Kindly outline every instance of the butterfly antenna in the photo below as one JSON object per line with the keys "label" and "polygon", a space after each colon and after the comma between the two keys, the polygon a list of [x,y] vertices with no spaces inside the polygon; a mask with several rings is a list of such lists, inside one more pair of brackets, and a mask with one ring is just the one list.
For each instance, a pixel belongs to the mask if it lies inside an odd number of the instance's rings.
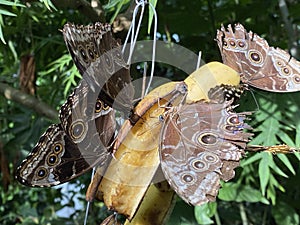
{"label": "butterfly antenna", "polygon": [[[84,221],[84,225],[88,224],[87,223],[88,216],[90,205],[91,202],[89,200],[87,203],[85,216]],[[91,176],[91,180],[92,182],[95,172],[95,168],[94,166],[92,172]]]}
{"label": "butterfly antenna", "polygon": [[255,111],[259,111],[260,109],[259,105],[253,91],[249,90],[255,102],[256,107],[257,105],[257,110]]}

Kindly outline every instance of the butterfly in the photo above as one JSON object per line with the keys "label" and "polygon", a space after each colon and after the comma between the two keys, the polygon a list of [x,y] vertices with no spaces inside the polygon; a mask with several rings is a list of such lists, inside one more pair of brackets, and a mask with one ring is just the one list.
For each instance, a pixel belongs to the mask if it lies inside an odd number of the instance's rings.
{"label": "butterfly", "polygon": [[203,100],[188,104],[184,104],[174,108],[166,113],[160,137],[160,158],[162,170],[168,182],[178,195],[186,202],[193,205],[200,205],[210,201],[214,201],[220,187],[220,180],[228,181],[233,178],[235,174],[234,170],[238,165],[251,134],[242,131],[246,128],[251,128],[244,121],[249,112],[237,113],[233,111],[234,108],[232,104],[235,99],[227,100],[223,98],[221,101],[212,101],[208,102]]}
{"label": "butterfly", "polygon": [[113,139],[116,127],[115,120],[115,114],[114,110],[101,101],[99,97],[93,103],[89,100],[95,98],[94,94],[90,89],[88,85],[83,79],[62,106],[60,112],[61,123],[51,125],[40,138],[30,154],[25,158],[16,171],[16,178],[22,185],[41,187],[47,187],[57,185],[71,180],[81,175],[89,170],[96,165],[103,166],[109,162],[110,156],[107,147]]}
{"label": "butterfly", "polygon": [[251,31],[247,32],[241,24],[237,24],[233,26],[228,25],[227,29],[223,26],[217,32],[216,40],[222,56],[223,63],[240,73],[242,82],[263,90],[274,92],[294,92],[300,90],[300,62],[293,58],[285,51],[279,48],[270,47],[267,42],[267,41]]}
{"label": "butterfly", "polygon": [[62,31],[66,45],[74,62],[80,73],[90,86],[93,91],[100,90],[101,100],[115,109],[128,113],[132,109],[133,105],[134,88],[132,84],[129,67],[124,61],[121,49],[121,43],[113,37],[110,24],[103,24],[98,22],[89,26],[76,25],[69,23],[65,24]]}
{"label": "butterfly", "polygon": [[[117,105],[113,103],[114,98],[118,97],[120,89],[130,86],[130,77],[128,67],[123,63],[119,43],[112,37],[110,25],[97,23],[93,25],[85,26],[78,26],[68,23],[64,27],[63,32],[64,38],[70,53],[79,71],[84,78],[62,106],[59,113],[60,124],[51,125],[40,138],[37,144],[28,156],[17,169],[16,174],[16,179],[25,185],[42,187],[57,185],[71,180],[81,175],[96,165],[102,166],[106,166],[110,160],[110,153],[107,148],[113,140],[116,127],[114,111],[110,106],[117,106],[121,109],[128,109],[127,104],[127,98],[122,99]],[[121,68],[115,72],[118,64]]]}
{"label": "butterfly", "polygon": [[219,84],[221,85],[217,85],[214,87],[209,89],[208,94],[209,99],[210,101],[214,101],[220,103],[222,103],[227,100],[228,101],[233,100],[233,105],[237,104],[240,99],[242,94],[247,90],[249,89],[248,85],[246,84],[240,84],[236,86],[232,85],[224,84]]}

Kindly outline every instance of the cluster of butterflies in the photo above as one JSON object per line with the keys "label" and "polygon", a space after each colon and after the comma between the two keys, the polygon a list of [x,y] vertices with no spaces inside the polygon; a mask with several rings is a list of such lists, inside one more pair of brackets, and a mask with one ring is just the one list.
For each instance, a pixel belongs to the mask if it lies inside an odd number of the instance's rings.
{"label": "cluster of butterflies", "polygon": [[[97,23],[89,26],[78,26],[68,23],[63,28],[64,39],[75,64],[83,77],[80,83],[62,106],[59,114],[60,124],[51,125],[41,137],[39,141],[32,151],[16,170],[16,179],[21,183],[28,186],[47,187],[64,183],[79,176],[95,166],[106,167],[112,156],[112,148],[115,138],[116,125],[115,110],[122,111],[129,115],[129,121],[133,126],[142,116],[133,106],[134,89],[131,80],[129,69],[122,57],[121,44],[113,38],[110,25]],[[238,165],[251,134],[243,131],[249,127],[244,121],[248,113],[235,113],[233,105],[242,89],[222,85],[215,88],[211,95],[211,102],[201,101],[189,104],[184,104],[184,96],[180,105],[167,107],[164,116],[159,148],[162,171],[171,187],[187,202],[193,205],[200,205],[206,202],[215,200],[220,186],[220,179],[227,181],[234,177],[234,170]],[[255,33],[247,32],[241,24],[236,24],[233,28],[229,25],[227,29],[223,26],[217,33],[217,42],[222,55],[223,63],[234,69],[240,74],[242,83],[268,91],[277,92],[291,92],[300,90],[300,62],[291,57],[288,53],[278,48],[270,47],[266,41]],[[184,95],[187,89],[184,85],[179,92]],[[218,92],[223,98],[213,98]],[[146,107],[143,112],[147,111]]]}

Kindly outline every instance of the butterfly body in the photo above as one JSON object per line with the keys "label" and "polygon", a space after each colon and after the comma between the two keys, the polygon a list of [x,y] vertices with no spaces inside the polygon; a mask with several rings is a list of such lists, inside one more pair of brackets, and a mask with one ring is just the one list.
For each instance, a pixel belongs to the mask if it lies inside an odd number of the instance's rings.
{"label": "butterfly body", "polygon": [[270,47],[267,42],[267,41],[251,31],[247,32],[241,24],[236,24],[233,29],[230,24],[227,29],[223,26],[217,32],[217,42],[222,55],[223,63],[240,73],[243,82],[260,89],[275,92],[292,92],[300,90],[300,62],[293,58],[286,52],[279,48]]}

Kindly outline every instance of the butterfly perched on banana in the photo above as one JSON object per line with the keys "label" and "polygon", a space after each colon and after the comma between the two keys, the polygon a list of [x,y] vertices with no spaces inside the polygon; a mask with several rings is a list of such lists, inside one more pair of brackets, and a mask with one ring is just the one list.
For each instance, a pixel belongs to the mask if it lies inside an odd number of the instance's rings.
{"label": "butterfly perched on banana", "polygon": [[298,61],[285,51],[277,47],[270,47],[266,40],[251,31],[249,32],[240,24],[235,24],[234,26],[228,25],[227,29],[223,26],[217,32],[216,39],[223,59],[223,63],[240,73],[242,82],[266,91],[277,92],[291,92],[300,91],[300,62]]}
{"label": "butterfly perched on banana", "polygon": [[[98,23],[86,26],[77,26],[68,22],[63,29],[64,39],[75,64],[83,78],[79,84],[70,95],[62,106],[59,113],[60,123],[51,125],[41,137],[32,151],[20,165],[16,171],[16,179],[25,185],[40,187],[57,185],[71,180],[81,175],[96,165],[105,166],[110,160],[111,155],[108,148],[114,138],[116,126],[114,109],[112,107],[125,111],[131,108],[131,99],[133,96],[133,89],[129,72],[129,68],[123,60],[119,42],[115,40],[112,34],[110,25]],[[118,94],[125,87],[129,94],[124,96]]]}

